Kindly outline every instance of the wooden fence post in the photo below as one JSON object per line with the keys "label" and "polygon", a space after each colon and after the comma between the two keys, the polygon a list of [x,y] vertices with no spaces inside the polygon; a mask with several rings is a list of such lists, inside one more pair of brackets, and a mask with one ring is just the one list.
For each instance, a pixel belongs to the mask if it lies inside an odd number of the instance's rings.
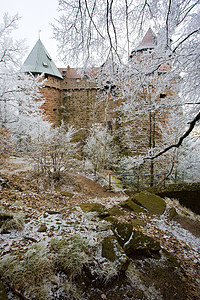
{"label": "wooden fence post", "polygon": [[112,186],[111,185],[111,174],[109,172],[109,188],[110,190]]}

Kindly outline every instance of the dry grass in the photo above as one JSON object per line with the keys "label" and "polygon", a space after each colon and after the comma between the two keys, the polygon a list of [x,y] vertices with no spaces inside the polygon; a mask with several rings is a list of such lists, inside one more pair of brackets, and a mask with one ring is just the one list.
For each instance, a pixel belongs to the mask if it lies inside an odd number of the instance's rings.
{"label": "dry grass", "polygon": [[68,238],[56,239],[52,239],[51,241],[51,245],[54,250],[56,254],[56,265],[57,269],[65,272],[71,279],[75,277],[77,275],[81,273],[84,264],[85,264],[89,261],[88,245],[87,241],[78,235],[75,235]]}

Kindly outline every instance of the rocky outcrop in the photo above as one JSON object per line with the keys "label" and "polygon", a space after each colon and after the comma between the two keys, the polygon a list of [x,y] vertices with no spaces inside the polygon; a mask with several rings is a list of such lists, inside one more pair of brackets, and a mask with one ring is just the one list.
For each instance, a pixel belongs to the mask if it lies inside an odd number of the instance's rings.
{"label": "rocky outcrop", "polygon": [[[28,195],[20,207],[28,206],[23,215],[25,219],[24,232],[11,231],[17,227],[9,227],[11,232],[0,236],[4,241],[2,256],[0,260],[0,276],[8,291],[13,294],[18,291],[30,299],[46,299],[50,297],[62,299],[83,299],[87,300],[100,299],[168,299],[172,300],[197,299],[199,295],[195,275],[197,275],[198,260],[193,262],[191,258],[192,248],[187,246],[186,242],[180,242],[165,231],[161,227],[169,228],[170,222],[173,227],[183,228],[175,222],[184,222],[185,228],[192,224],[192,220],[180,211],[180,206],[174,207],[166,198],[167,211],[162,199],[150,193],[143,192],[131,196],[119,205],[120,199],[95,198],[96,203],[92,203],[92,200],[83,199],[81,194],[77,200],[77,207],[67,193],[63,199],[59,193],[59,201],[52,198],[37,202]],[[0,214],[0,221],[4,224],[10,222],[19,217],[11,197],[6,202],[9,211]],[[31,200],[34,208],[30,213],[30,206]],[[37,210],[41,202],[42,206],[39,214]],[[10,291],[11,287],[15,287],[15,291]],[[195,228],[200,224],[195,221]],[[168,253],[165,249],[170,250],[172,254]],[[11,248],[10,255],[6,255]],[[79,204],[83,202],[81,209]],[[185,258],[187,252],[189,258]],[[14,212],[11,211],[12,204]],[[17,237],[14,243],[14,236]]]}
{"label": "rocky outcrop", "polygon": [[117,270],[121,272],[122,271],[126,271],[127,268],[129,264],[129,260],[121,246],[119,244],[115,236],[108,236],[107,238],[106,236],[102,242],[102,256],[106,258],[110,261],[115,263]]}
{"label": "rocky outcrop", "polygon": [[121,203],[121,206],[130,210],[132,210],[137,213],[142,212],[148,212],[152,214],[156,214],[159,215],[163,214],[166,208],[166,204],[164,200],[160,197],[152,193],[145,191],[132,195],[127,201]]}
{"label": "rocky outcrop", "polygon": [[131,211],[133,211],[137,213],[144,212],[145,212],[145,209],[139,205],[134,202],[130,197],[129,199],[128,199],[124,201],[120,204],[121,206],[122,207]]}
{"label": "rocky outcrop", "polygon": [[99,217],[104,218],[108,216],[109,216],[109,214],[104,205],[97,203],[87,203],[80,205],[80,206],[84,213],[85,212],[96,212]]}
{"label": "rocky outcrop", "polygon": [[114,234],[120,245],[124,250],[126,254],[130,257],[154,257],[159,255],[159,251],[161,250],[160,244],[152,238],[143,234],[142,232],[135,230],[133,230],[133,225],[129,223],[121,222],[120,222],[116,220],[112,220],[112,229]]}

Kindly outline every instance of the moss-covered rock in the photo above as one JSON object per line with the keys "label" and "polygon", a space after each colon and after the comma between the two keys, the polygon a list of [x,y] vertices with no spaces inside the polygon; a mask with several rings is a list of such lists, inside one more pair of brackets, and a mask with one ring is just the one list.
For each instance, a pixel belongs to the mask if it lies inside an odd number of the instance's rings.
{"label": "moss-covered rock", "polygon": [[136,212],[136,213],[145,212],[145,209],[137,204],[133,201],[132,200],[130,197],[129,199],[126,199],[128,200],[122,202],[121,204],[120,202],[120,206],[126,209]]}
{"label": "moss-covered rock", "polygon": [[71,198],[75,195],[73,193],[65,191],[61,191],[61,193],[60,191],[61,195],[69,198]]}
{"label": "moss-covered rock", "polygon": [[112,228],[113,232],[119,243],[124,250],[127,255],[133,257],[153,257],[159,254],[159,252],[161,248],[159,243],[152,238],[145,235],[141,232],[136,230],[133,230],[133,225],[129,223],[120,222],[116,220],[113,220],[112,224]]}
{"label": "moss-covered rock", "polygon": [[134,227],[142,226],[143,228],[146,224],[145,221],[140,219],[133,219],[132,218],[131,223],[133,226]]}
{"label": "moss-covered rock", "polygon": [[112,224],[116,222],[118,220],[114,217],[110,216],[106,217],[105,216],[104,220],[111,223]]}
{"label": "moss-covered rock", "polygon": [[129,240],[133,230],[133,226],[130,223],[120,222],[118,220],[114,220],[112,223],[112,228],[113,232],[117,239],[119,243],[123,248],[124,246],[124,244]]}
{"label": "moss-covered rock", "polygon": [[160,215],[163,214],[166,208],[166,204],[164,200],[160,197],[152,193],[145,191],[138,193],[133,195],[131,198],[132,201],[139,206],[140,206],[146,209],[152,214],[156,214]]}
{"label": "moss-covered rock", "polygon": [[[146,288],[145,293],[147,290],[148,294],[144,299],[168,299],[172,300],[193,299],[197,299],[199,298],[196,294],[190,293],[192,287],[188,283],[188,279],[185,274],[181,269],[173,255],[166,251],[162,250],[162,259],[140,260],[134,260],[134,262],[137,272],[142,280],[142,281]],[[156,296],[154,295],[156,291]],[[135,280],[135,277],[132,278]]]}
{"label": "moss-covered rock", "polygon": [[171,220],[175,218],[177,215],[178,217],[178,214],[175,208],[173,207],[172,206],[169,210],[169,219]]}
{"label": "moss-covered rock", "polygon": [[108,212],[110,216],[119,216],[124,215],[124,212],[121,210],[120,209],[118,206],[113,206],[112,208],[108,209]]}
{"label": "moss-covered rock", "polygon": [[119,272],[127,270],[129,263],[129,259],[122,248],[119,244],[115,236],[108,236],[107,238],[106,236],[102,242],[102,256],[108,259],[109,261],[114,262]]}
{"label": "moss-covered rock", "polygon": [[159,255],[159,252],[161,249],[159,242],[156,241],[152,238],[145,235],[141,232],[134,230],[133,231],[128,241],[124,244],[124,248],[125,252],[128,256],[135,257],[155,257]]}
{"label": "moss-covered rock", "polygon": [[175,268],[180,266],[180,265],[176,259],[171,253],[164,249],[162,249],[162,252],[166,260],[166,265],[170,266],[171,267],[175,267]]}
{"label": "moss-covered rock", "polygon": [[109,214],[104,205],[97,203],[85,203],[81,205],[80,204],[81,209],[85,212],[95,212],[99,215],[98,216],[103,218],[107,216],[109,216]]}

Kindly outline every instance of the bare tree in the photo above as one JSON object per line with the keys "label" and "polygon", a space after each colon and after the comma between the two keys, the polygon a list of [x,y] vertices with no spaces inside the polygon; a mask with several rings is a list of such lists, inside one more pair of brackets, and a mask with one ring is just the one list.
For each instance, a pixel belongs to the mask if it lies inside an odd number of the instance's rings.
{"label": "bare tree", "polygon": [[115,162],[116,156],[115,149],[113,141],[113,136],[108,132],[107,128],[105,128],[100,124],[94,124],[90,131],[89,135],[86,141],[86,143],[84,147],[84,153],[86,158],[91,162],[95,177],[97,173],[105,169],[105,168],[110,169],[110,168],[113,164]]}
{"label": "bare tree", "polygon": [[12,36],[13,31],[16,29],[20,18],[16,15],[11,17],[7,14],[5,14],[2,21],[0,24],[0,127],[4,127],[10,129],[10,131],[17,139],[17,144],[35,134],[38,134],[38,130],[39,124],[48,124],[43,119],[41,107],[44,101],[41,97],[40,90],[44,83],[43,75],[35,77],[33,75],[20,72],[21,62],[25,49],[23,41],[15,41]]}
{"label": "bare tree", "polygon": [[[59,43],[59,50],[65,61],[69,60],[75,63],[81,63],[84,67],[111,62],[109,71],[106,75],[110,85],[116,86],[124,100],[124,109],[127,104],[127,111],[138,102],[134,102],[137,96],[142,94],[143,90],[152,97],[153,93],[147,91],[151,85],[145,86],[144,77],[146,81],[153,77],[155,87],[155,74],[160,73],[164,65],[169,70],[164,77],[170,81],[161,82],[162,77],[156,76],[161,81],[157,85],[156,92],[162,94],[165,89],[164,84],[169,85],[173,80],[179,82],[174,91],[180,97],[174,97],[174,101],[170,102],[160,101],[166,109],[172,108],[182,110],[184,117],[179,131],[170,135],[174,138],[163,141],[163,149],[151,152],[151,160],[161,156],[173,148],[179,148],[183,141],[193,130],[199,120],[199,54],[200,50],[199,41],[200,24],[199,11],[199,1],[195,0],[184,1],[180,0],[141,0],[136,2],[131,0],[108,0],[104,1],[88,0],[71,1],[59,0],[59,6],[61,17],[53,24],[55,37]],[[146,63],[142,67],[133,63],[130,67],[130,58],[137,52],[143,53],[150,47],[138,48],[138,42],[147,30],[150,24],[157,35],[157,44],[149,53],[149,61],[140,59],[140,64]],[[149,140],[149,148],[155,148],[155,115],[156,109],[150,104],[154,102],[149,98],[148,111],[151,106],[149,117],[152,131]],[[134,83],[134,87],[130,88],[127,83]],[[185,130],[186,123],[190,123],[189,129]]]}

